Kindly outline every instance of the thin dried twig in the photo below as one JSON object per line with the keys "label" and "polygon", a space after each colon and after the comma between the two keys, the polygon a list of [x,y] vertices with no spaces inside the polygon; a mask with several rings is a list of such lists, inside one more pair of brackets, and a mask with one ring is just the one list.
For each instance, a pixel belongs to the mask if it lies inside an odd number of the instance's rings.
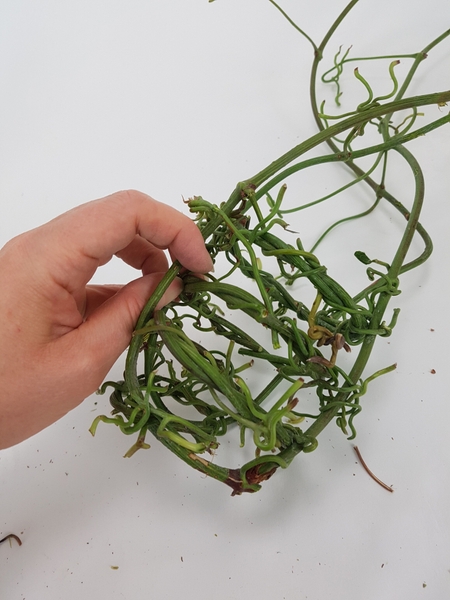
{"label": "thin dried twig", "polygon": [[358,447],[354,444],[354,449],[357,456],[363,467],[370,477],[376,481],[379,485],[385,489],[390,492],[394,492],[394,489],[390,486],[386,484],[382,481],[370,470],[362,457]]}
{"label": "thin dried twig", "polygon": [[20,546],[22,545],[22,541],[21,540],[17,535],[13,534],[9,534],[0,540],[0,544],[9,539],[9,540],[14,539],[18,544]]}

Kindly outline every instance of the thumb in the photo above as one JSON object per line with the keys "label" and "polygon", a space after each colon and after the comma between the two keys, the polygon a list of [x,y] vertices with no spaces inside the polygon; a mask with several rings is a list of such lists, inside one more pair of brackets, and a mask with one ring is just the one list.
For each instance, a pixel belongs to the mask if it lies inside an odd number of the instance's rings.
{"label": "thumb", "polygon": [[[86,379],[87,392],[91,393],[97,389],[116,360],[129,344],[137,320],[145,304],[163,277],[165,273],[153,273],[139,278],[122,287],[117,293],[106,301],[87,318],[77,329],[72,331],[68,336],[76,335],[76,360],[83,375]],[[166,291],[158,305],[158,309],[175,299],[181,292],[183,286],[181,280],[176,278]]]}

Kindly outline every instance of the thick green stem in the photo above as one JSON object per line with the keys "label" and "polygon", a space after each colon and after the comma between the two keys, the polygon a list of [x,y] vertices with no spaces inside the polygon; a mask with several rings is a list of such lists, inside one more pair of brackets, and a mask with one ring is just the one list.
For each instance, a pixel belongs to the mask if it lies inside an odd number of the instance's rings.
{"label": "thick green stem", "polygon": [[[417,161],[411,153],[405,147],[400,147],[396,149],[405,159],[411,168],[414,175],[416,188],[414,201],[409,220],[391,266],[388,271],[388,276],[392,279],[396,279],[401,273],[402,266],[412,241],[417,225],[423,203],[424,193],[424,181],[422,172]],[[366,335],[361,346],[358,356],[349,374],[350,382],[356,384],[361,377],[371,354],[376,339],[376,335]],[[369,329],[379,329],[385,312],[391,297],[389,293],[381,292],[373,313]],[[316,420],[306,432],[313,437],[317,436],[337,414],[339,408],[337,407],[325,412]],[[337,400],[345,400],[347,394],[339,394]]]}
{"label": "thick green stem", "polygon": [[[304,142],[296,146],[272,163],[249,180],[255,187],[259,187],[263,183],[294,160],[324,142],[329,142],[333,138],[350,129],[357,128],[374,119],[403,110],[430,105],[439,105],[450,101],[450,91],[444,91],[436,93],[424,95],[403,99],[377,106],[372,107],[354,115],[326,129],[322,129],[321,131]],[[338,148],[334,146],[335,151],[338,152]]]}

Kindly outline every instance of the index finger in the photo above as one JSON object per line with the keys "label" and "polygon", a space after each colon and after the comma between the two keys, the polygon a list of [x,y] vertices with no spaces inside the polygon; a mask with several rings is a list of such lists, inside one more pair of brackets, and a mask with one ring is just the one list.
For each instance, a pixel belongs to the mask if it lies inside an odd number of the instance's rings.
{"label": "index finger", "polygon": [[140,192],[132,190],[119,192],[98,200],[81,205],[56,218],[35,231],[36,237],[45,240],[45,254],[52,253],[52,261],[55,267],[55,261],[64,268],[60,270],[58,278],[62,277],[71,289],[89,280],[99,265],[104,264],[115,254],[122,251],[132,244],[137,234],[143,237],[156,247],[169,250],[172,257],[178,259],[181,264],[189,270],[202,273],[212,270],[212,261],[205,247],[204,241],[198,228],[191,219],[170,206],[159,202]]}

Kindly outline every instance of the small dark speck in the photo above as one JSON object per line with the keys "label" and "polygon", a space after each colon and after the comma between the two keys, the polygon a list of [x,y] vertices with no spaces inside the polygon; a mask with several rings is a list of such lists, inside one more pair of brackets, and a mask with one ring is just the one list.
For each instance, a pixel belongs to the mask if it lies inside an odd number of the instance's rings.
{"label": "small dark speck", "polygon": [[435,369],[431,369],[430,372],[432,374],[436,374],[436,370]]}
{"label": "small dark speck", "polygon": [[427,586],[428,585],[424,582],[422,585],[423,588],[426,588]]}
{"label": "small dark speck", "polygon": [[181,562],[184,562],[183,556],[181,556]]}
{"label": "small dark speck", "polygon": [[436,330],[434,328],[430,328],[430,331],[433,332]]}
{"label": "small dark speck", "polygon": [[384,568],[384,562],[381,566],[381,568]]}

